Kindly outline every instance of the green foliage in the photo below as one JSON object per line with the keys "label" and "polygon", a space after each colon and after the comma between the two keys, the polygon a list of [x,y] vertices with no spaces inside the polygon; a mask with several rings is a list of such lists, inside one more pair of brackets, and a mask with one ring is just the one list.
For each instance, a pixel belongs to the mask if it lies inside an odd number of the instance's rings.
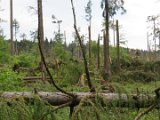
{"label": "green foliage", "polygon": [[126,81],[131,80],[145,82],[149,82],[157,80],[157,74],[156,74],[152,72],[145,72],[141,70],[135,70],[133,71],[122,71],[119,75],[120,80],[125,80]]}
{"label": "green foliage", "polygon": [[93,55],[94,58],[96,58],[97,52],[98,50],[96,41],[91,41],[91,51]]}
{"label": "green foliage", "polygon": [[155,61],[157,62],[146,62],[144,65],[145,72],[146,71],[150,71],[159,73],[160,69],[160,61]]}
{"label": "green foliage", "polygon": [[[125,68],[129,63],[130,62],[130,58],[129,57],[126,49],[121,47],[120,48],[120,61],[121,67]],[[112,47],[110,47],[110,51],[111,61],[112,72],[118,72],[116,71],[117,69],[117,65],[118,67],[117,62],[117,53],[116,48]]]}
{"label": "green foliage", "polygon": [[78,63],[69,63],[65,65],[62,65],[59,71],[58,76],[60,76],[61,79],[59,80],[59,84],[63,86],[75,85],[79,80],[80,75],[83,73],[84,69],[83,65]]}
{"label": "green foliage", "polygon": [[0,38],[0,64],[5,64],[9,62],[10,58],[9,53],[9,49],[7,43],[1,35]]}
{"label": "green foliage", "polygon": [[[50,105],[46,102],[42,101],[39,97],[35,96],[30,100],[30,102],[26,104],[26,103],[23,98],[17,99],[13,99],[15,98],[8,100],[0,99],[0,120],[68,120],[69,118],[69,108],[63,108],[57,111],[55,111],[55,107],[54,107]],[[131,106],[124,108],[118,107],[114,107],[115,103],[110,101],[112,107],[108,106],[106,103],[105,99],[103,99],[97,95],[97,96],[94,103],[89,99],[87,98],[81,101],[79,105],[76,107],[72,117],[71,120],[120,120],[132,120],[141,112],[145,110],[146,109],[142,108],[138,112],[137,109],[130,108]],[[158,115],[160,111],[159,109],[155,109],[140,119],[145,120],[159,120],[159,119]]]}
{"label": "green foliage", "polygon": [[71,58],[71,54],[67,51],[64,49],[64,45],[58,42],[56,42],[53,48],[54,56],[60,60],[67,61]]}
{"label": "green foliage", "polygon": [[[126,9],[124,7],[124,0],[108,0],[108,5],[109,3],[108,7],[109,5],[109,16],[114,17],[112,16],[116,15],[120,10],[122,15],[123,14],[126,13]],[[102,9],[105,8],[105,0],[101,0],[101,7]]]}
{"label": "green foliage", "polygon": [[21,89],[22,85],[21,78],[23,76],[17,73],[12,71],[13,70],[7,67],[6,68],[0,69],[0,91],[6,91],[17,90],[17,91]]}
{"label": "green foliage", "polygon": [[[24,99],[22,98],[18,100],[13,100],[15,99],[6,101],[5,100],[1,100],[0,105],[0,120],[51,120],[55,119],[55,115],[54,114],[56,113],[52,112],[53,108],[51,105],[45,105],[47,104],[43,102],[39,97],[35,96],[32,101],[30,104],[29,102],[26,106]],[[9,105],[10,103],[10,107]]]}
{"label": "green foliage", "polygon": [[91,16],[92,10],[92,4],[91,0],[90,0],[87,2],[87,6],[85,8],[86,16],[85,17],[86,21],[90,22],[92,18],[92,14]]}
{"label": "green foliage", "polygon": [[29,53],[25,53],[21,54],[19,56],[15,56],[15,58],[17,62],[15,63],[17,63],[22,67],[33,67],[37,66],[37,62],[38,64],[40,60],[40,58],[38,59],[33,55]]}
{"label": "green foliage", "polygon": [[[128,54],[127,49],[120,47],[120,58],[123,62],[123,59],[125,61],[129,61],[129,57]],[[116,58],[117,60],[117,49],[114,47],[110,47],[110,53],[111,59],[115,60]]]}
{"label": "green foliage", "polygon": [[[120,103],[115,103],[115,102],[111,100],[112,101],[106,101],[106,100],[102,98],[97,95],[97,98],[93,101],[96,103],[94,103],[89,99],[85,98],[87,99],[82,100],[78,106],[76,108],[74,114],[73,112],[72,120],[132,120],[141,112],[145,110],[145,109],[142,108],[141,110],[137,111],[137,109],[130,108],[134,105],[131,104],[127,105],[129,106],[125,108],[119,107],[115,107],[118,105],[115,105]],[[145,120],[150,120],[152,119],[157,120],[159,119],[158,114],[159,114],[159,110],[154,110],[140,119]],[[110,104],[107,103],[109,102]],[[86,106],[87,105],[89,106]]]}

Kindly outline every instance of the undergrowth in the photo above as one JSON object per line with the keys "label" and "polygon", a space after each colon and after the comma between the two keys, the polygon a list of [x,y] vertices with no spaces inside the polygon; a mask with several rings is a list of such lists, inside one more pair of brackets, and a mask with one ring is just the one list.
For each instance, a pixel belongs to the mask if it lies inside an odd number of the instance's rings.
{"label": "undergrowth", "polygon": [[[11,100],[7,100],[1,99],[0,106],[0,120],[69,120],[69,109],[68,107],[55,111],[55,107],[54,107],[50,105],[46,102],[42,101],[39,97],[35,96],[30,103],[26,103],[22,98],[18,100],[13,99]],[[109,106],[104,103],[101,98],[97,97],[94,103],[89,99],[85,99],[80,102],[80,104],[76,107],[71,119],[72,120],[132,120],[141,112],[145,110],[144,108],[137,110],[139,109],[134,109],[130,107],[125,108],[115,107],[113,102],[111,107]],[[141,120],[160,120],[160,114],[159,116],[160,110],[158,109],[154,109],[154,110],[144,116]]]}

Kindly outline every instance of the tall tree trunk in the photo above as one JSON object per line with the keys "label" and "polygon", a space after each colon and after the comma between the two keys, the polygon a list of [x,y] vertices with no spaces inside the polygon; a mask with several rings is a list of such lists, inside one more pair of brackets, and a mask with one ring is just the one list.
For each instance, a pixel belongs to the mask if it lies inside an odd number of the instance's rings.
{"label": "tall tree trunk", "polygon": [[109,44],[109,5],[108,7],[109,3],[108,5],[108,0],[105,0],[105,9],[106,13],[105,17],[105,21],[106,25],[105,23],[106,35],[106,51],[105,49],[106,53],[106,66],[104,66],[105,68],[105,74],[108,75],[109,78],[111,75],[110,60]]}
{"label": "tall tree trunk", "polygon": [[120,51],[119,47],[120,49],[119,42],[119,24],[117,19],[116,21],[116,31],[117,45],[117,62],[118,72],[119,72],[121,68],[120,67]]}
{"label": "tall tree trunk", "polygon": [[106,48],[107,50],[106,45],[107,47],[106,42],[106,34],[104,30],[103,35],[103,46],[104,44],[103,48],[104,58],[104,70],[108,69],[106,67],[107,61],[107,57],[106,54],[107,56],[106,50],[107,52]]}
{"label": "tall tree trunk", "polygon": [[97,69],[101,68],[100,67],[100,35],[98,35],[97,50]]}
{"label": "tall tree trunk", "polygon": [[115,22],[113,18],[113,37],[114,47],[116,47],[116,43],[115,36],[115,25],[114,24]]}
{"label": "tall tree trunk", "polygon": [[10,37],[11,47],[10,45],[11,49],[11,55],[14,55],[14,51],[13,38],[13,0],[10,0]]}
{"label": "tall tree trunk", "polygon": [[17,27],[17,23],[15,21],[15,31],[14,30],[15,34],[14,32],[15,38],[15,45],[14,43],[15,49],[15,55],[18,55],[17,42],[17,38],[16,37],[17,33],[16,32],[17,32],[17,28],[16,27]]}
{"label": "tall tree trunk", "polygon": [[[38,38],[40,42],[41,43],[39,43],[42,49],[43,52],[44,50],[44,36],[43,21],[43,15],[42,4],[42,0],[37,0],[38,6]],[[45,81],[45,69],[44,64],[41,56],[41,68],[42,76],[42,80]]]}
{"label": "tall tree trunk", "polygon": [[88,26],[89,39],[89,65],[91,65],[91,25]]}

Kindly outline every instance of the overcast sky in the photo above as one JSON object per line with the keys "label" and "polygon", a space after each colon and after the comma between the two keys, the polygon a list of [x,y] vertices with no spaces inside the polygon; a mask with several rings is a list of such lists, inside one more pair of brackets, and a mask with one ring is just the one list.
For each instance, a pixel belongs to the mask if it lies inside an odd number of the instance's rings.
{"label": "overcast sky", "polygon": [[[126,15],[121,16],[119,15],[115,16],[115,19],[119,19],[120,24],[122,25],[122,29],[120,30],[124,35],[124,37],[128,42],[126,46],[133,48],[146,49],[147,47],[146,37],[147,29],[146,31],[147,26],[146,19],[147,21],[147,16],[152,15],[156,15],[160,13],[160,3],[156,0],[125,0],[125,7],[127,11]],[[51,17],[53,13],[59,20],[62,20],[61,28],[61,32],[66,31],[67,38],[67,42],[71,42],[73,40],[72,36],[73,30],[74,32],[73,25],[73,18],[70,0],[43,0],[44,20],[45,35],[49,38],[53,38],[54,34],[53,34],[58,28],[57,24],[53,24]],[[36,1],[38,0],[13,0],[14,4],[14,18],[16,18],[20,24],[19,34],[22,33],[26,33],[28,38],[30,38],[29,33],[37,28],[37,16],[31,11],[29,11],[29,7],[27,6],[32,6],[36,7],[37,6]],[[100,32],[102,28],[102,11],[100,7],[100,0],[92,0],[93,5],[92,8],[93,8],[92,13],[93,18],[92,19],[92,39],[97,40],[97,37]],[[81,27],[81,33],[86,34],[87,32],[87,23],[84,17],[85,17],[84,7],[86,4],[88,0],[74,0],[77,17],[77,22],[79,27]],[[1,0],[1,8],[5,10],[4,11],[0,13],[0,17],[8,21],[5,23],[1,23],[1,27],[4,29],[4,33],[6,36],[6,38],[9,38],[9,1],[11,0]],[[113,43],[111,39],[111,44]]]}

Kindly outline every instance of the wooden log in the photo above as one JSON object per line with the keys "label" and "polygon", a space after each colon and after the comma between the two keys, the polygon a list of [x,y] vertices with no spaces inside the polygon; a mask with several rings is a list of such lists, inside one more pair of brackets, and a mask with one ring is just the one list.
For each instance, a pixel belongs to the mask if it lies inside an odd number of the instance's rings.
{"label": "wooden log", "polygon": [[[28,77],[24,77],[23,80],[42,80],[42,77],[35,76],[32,76]],[[49,80],[51,78],[48,76],[45,78]]]}
{"label": "wooden log", "polygon": [[[23,80],[25,82],[34,82],[42,80],[42,77],[35,76],[32,76],[28,77],[24,77]],[[50,77],[48,75],[45,80],[45,81],[49,81],[50,79]]]}
{"label": "wooden log", "polygon": [[[122,107],[126,107],[139,108],[148,107],[156,102],[155,100],[156,96],[157,95],[149,94],[138,94],[140,95],[133,94],[127,95],[127,94],[109,93],[100,93],[98,94],[99,100],[103,100],[100,102],[108,106]],[[59,92],[38,92],[36,94],[37,95],[45,101],[46,101],[52,105],[55,106],[64,104],[72,101],[72,98],[71,98],[64,94]],[[30,99],[32,99],[35,95],[35,94],[36,93],[26,92],[2,92],[4,93],[0,93],[0,97],[6,99],[15,99],[22,98],[22,97],[27,100]],[[97,94],[92,94],[88,92],[81,92],[79,93],[75,93],[77,96],[77,100],[76,98],[77,105],[83,98],[87,97],[93,100],[94,102],[96,97],[97,99]],[[159,102],[158,104],[160,104]]]}

